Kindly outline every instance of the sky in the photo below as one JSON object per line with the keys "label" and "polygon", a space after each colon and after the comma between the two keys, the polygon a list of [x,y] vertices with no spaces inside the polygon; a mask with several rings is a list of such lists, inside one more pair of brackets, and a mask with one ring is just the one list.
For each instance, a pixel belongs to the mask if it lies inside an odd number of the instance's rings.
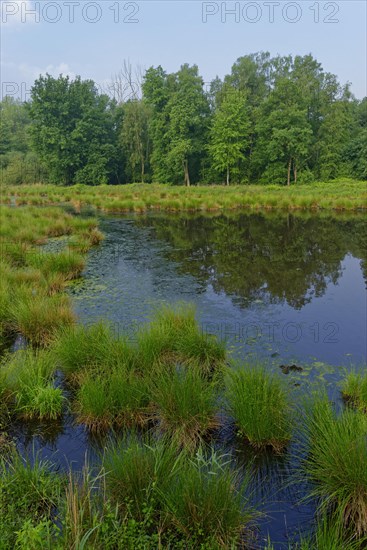
{"label": "sky", "polygon": [[268,51],[273,55],[304,55],[311,53],[322,65],[324,70],[337,75],[341,83],[352,82],[351,90],[359,100],[367,95],[367,0],[312,1],[262,0],[256,1],[146,0],[127,1],[119,0],[39,0],[1,0],[1,95],[12,95],[23,100],[29,99],[30,86],[38,76],[47,72],[55,76],[68,74],[73,77],[91,78],[104,89],[126,60],[142,69],[160,65],[168,72],[176,72],[183,63],[197,64],[205,82],[209,82],[217,75],[222,78],[227,74],[238,57],[258,51]]}

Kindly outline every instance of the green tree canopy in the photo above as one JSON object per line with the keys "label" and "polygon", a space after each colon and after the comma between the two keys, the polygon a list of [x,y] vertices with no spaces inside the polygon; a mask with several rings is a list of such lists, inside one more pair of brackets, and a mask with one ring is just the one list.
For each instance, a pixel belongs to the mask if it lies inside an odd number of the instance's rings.
{"label": "green tree canopy", "polygon": [[217,169],[222,175],[224,171],[226,175],[226,184],[229,185],[230,181],[230,175],[238,166],[240,161],[245,158],[245,152],[249,142],[250,124],[247,102],[245,93],[230,86],[226,86],[220,106],[214,113],[212,126],[210,132],[209,153],[216,171]]}
{"label": "green tree canopy", "polygon": [[[126,183],[134,181],[180,184],[214,183],[222,180],[226,182],[287,184],[345,177],[367,178],[367,100],[357,101],[351,93],[349,84],[342,86],[335,75],[327,72],[311,54],[272,57],[268,51],[240,56],[233,65],[230,73],[222,78],[215,77],[206,90],[197,66],[185,64],[177,72],[167,73],[161,66],[148,68],[143,77],[141,88],[135,89],[131,64],[125,64],[111,90],[119,100],[114,100],[99,91],[93,81],[78,78],[40,76],[33,85],[30,102],[26,104],[8,97],[0,101],[0,165],[3,171],[3,181],[10,183],[45,181],[56,183]],[[125,101],[126,89],[133,93],[129,100]]]}
{"label": "green tree canopy", "polygon": [[146,170],[149,160],[150,145],[149,132],[149,123],[151,115],[151,111],[150,107],[145,101],[139,100],[128,101],[123,107],[124,113],[120,136],[121,145],[127,159],[128,171],[131,181],[136,182],[139,178],[142,183],[145,181]]}
{"label": "green tree canopy", "polygon": [[[263,104],[257,127],[259,139],[259,162],[265,162],[265,172],[269,178],[274,167],[281,170],[275,173],[280,175],[290,186],[292,167],[295,183],[297,179],[298,170],[308,157],[312,141],[312,131],[310,123],[307,117],[307,112],[302,100],[302,96],[296,83],[286,77],[278,81],[277,85]],[[284,166],[284,177],[282,170]]]}
{"label": "green tree canopy", "polygon": [[99,94],[94,82],[90,80],[82,81],[79,76],[74,80],[61,76],[56,79],[49,75],[39,77],[32,88],[29,106],[29,114],[32,124],[30,128],[33,146],[43,163],[48,166],[50,181],[54,183],[85,183],[90,184],[107,183],[112,170],[111,162],[115,156],[115,138],[113,128],[113,106],[108,96],[103,94]]}

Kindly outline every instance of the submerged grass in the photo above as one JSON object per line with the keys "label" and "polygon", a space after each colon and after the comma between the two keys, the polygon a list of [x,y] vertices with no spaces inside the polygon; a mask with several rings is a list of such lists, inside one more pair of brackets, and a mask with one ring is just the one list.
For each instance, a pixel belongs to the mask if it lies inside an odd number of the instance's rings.
{"label": "submerged grass", "polygon": [[279,453],[288,444],[292,434],[292,410],[290,404],[288,392],[280,378],[260,366],[246,366],[228,373],[226,380],[225,400],[228,413],[232,416],[240,434],[246,438],[253,447],[260,449],[269,446]]}
{"label": "submerged grass", "polygon": [[306,413],[304,420],[304,426],[306,439],[304,443],[306,457],[303,461],[303,469],[307,476],[313,484],[312,495],[320,499],[321,509],[327,512],[331,510],[342,523],[345,529],[350,529],[358,538],[367,535],[367,418],[362,412],[346,409],[338,415],[334,412],[332,406],[325,396],[316,398],[311,410]]}

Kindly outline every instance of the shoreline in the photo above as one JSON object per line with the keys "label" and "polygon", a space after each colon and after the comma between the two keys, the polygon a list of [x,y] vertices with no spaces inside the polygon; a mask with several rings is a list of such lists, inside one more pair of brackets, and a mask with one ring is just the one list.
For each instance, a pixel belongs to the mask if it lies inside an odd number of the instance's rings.
{"label": "shoreline", "polygon": [[209,212],[232,211],[272,211],[295,212],[305,211],[316,212],[364,212],[367,208],[367,183],[360,181],[346,181],[345,183],[335,182],[287,187],[270,185],[266,186],[253,185],[245,186],[198,186],[194,187],[172,186],[165,184],[131,184],[116,186],[107,185],[93,186],[78,185],[65,187],[54,185],[37,184],[3,187],[2,204],[42,206],[42,205],[55,206],[62,204],[71,204],[76,210],[86,206],[91,206],[104,213],[149,212]]}

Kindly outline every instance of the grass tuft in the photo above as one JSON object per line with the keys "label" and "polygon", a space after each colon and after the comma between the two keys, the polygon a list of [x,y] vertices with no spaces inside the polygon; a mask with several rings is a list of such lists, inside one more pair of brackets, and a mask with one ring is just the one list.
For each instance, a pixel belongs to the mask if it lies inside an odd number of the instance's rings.
{"label": "grass tuft", "polygon": [[239,473],[231,467],[224,457],[217,456],[213,451],[209,457],[205,457],[200,448],[194,459],[185,461],[174,480],[168,487],[163,499],[171,520],[178,530],[182,534],[190,541],[192,547],[217,548],[234,548],[244,546],[244,542],[257,515],[249,504],[245,495],[249,485],[249,475],[245,474],[240,482]]}
{"label": "grass tuft", "polygon": [[152,366],[163,363],[173,365],[178,362],[185,365],[199,367],[205,377],[210,378],[223,370],[225,359],[225,346],[213,336],[203,334],[195,318],[195,308],[191,305],[179,303],[174,306],[164,306],[157,310],[154,318],[149,325],[142,330],[138,336],[138,345],[140,362],[145,368],[150,370]]}
{"label": "grass tuft", "polygon": [[75,408],[77,412],[79,421],[86,424],[88,428],[97,431],[108,430],[112,425],[119,426],[145,425],[149,421],[150,413],[149,405],[150,401],[149,384],[145,378],[122,369],[116,369],[109,373],[88,372],[82,380],[81,385],[76,394],[76,401]]}
{"label": "grass tuft", "polygon": [[101,322],[90,326],[77,325],[65,328],[59,332],[54,348],[55,357],[66,376],[75,375],[83,370],[93,368],[107,369],[118,365],[127,365],[132,363],[133,359],[133,352],[124,341],[115,337],[111,328],[108,323]]}
{"label": "grass tuft", "polygon": [[314,483],[312,495],[321,499],[321,508],[327,512],[331,509],[342,522],[345,528],[352,530],[356,537],[367,536],[367,419],[365,415],[358,411],[347,409],[337,416],[326,397],[317,397],[312,410],[307,412],[305,416],[306,451],[308,456],[303,461],[303,468],[307,476]]}
{"label": "grass tuft", "polygon": [[359,409],[367,413],[367,374],[363,373],[350,372],[346,377],[343,383],[342,389],[342,393],[344,398],[350,405]]}
{"label": "grass tuft", "polygon": [[360,550],[363,548],[362,544],[363,540],[356,540],[350,533],[346,532],[345,527],[338,517],[331,515],[324,514],[318,519],[314,535],[302,540],[299,546],[295,548],[301,550],[312,550],[316,548],[319,550]]}
{"label": "grass tuft", "polygon": [[74,251],[69,248],[58,253],[42,253],[40,252],[29,256],[29,265],[37,269],[39,269],[44,276],[48,276],[51,274],[58,274],[63,276],[65,280],[70,280],[78,278],[83,270],[85,265],[85,262],[83,256]]}
{"label": "grass tuft", "polygon": [[74,324],[74,316],[71,310],[68,297],[64,295],[56,295],[50,296],[35,292],[30,289],[24,289],[19,291],[9,306],[9,311],[10,325],[13,331],[23,335],[32,344],[36,346],[44,346],[49,344],[54,338],[59,329]]}
{"label": "grass tuft", "polygon": [[145,440],[139,440],[137,436],[133,434],[129,438],[125,438],[115,445],[111,445],[106,450],[103,463],[106,471],[106,487],[109,495],[126,510],[127,509],[137,518],[142,520],[146,512],[146,508],[153,505],[157,513],[155,518],[158,523],[164,520],[162,504],[162,496],[177,474],[177,470],[181,467],[182,455],[177,453],[177,449],[163,439],[156,442]]}
{"label": "grass tuft", "polygon": [[34,351],[30,349],[25,350],[20,350],[11,355],[3,361],[0,374],[0,388],[2,388],[3,396],[8,402],[12,402],[15,412],[20,416],[27,419],[53,420],[59,417],[62,413],[62,409],[65,399],[60,388],[55,388],[53,384],[53,377],[55,369],[55,365],[51,353],[45,350]]}
{"label": "grass tuft", "polygon": [[269,446],[276,452],[281,452],[290,440],[292,431],[292,412],[287,391],[279,377],[269,372],[263,367],[252,367],[248,366],[228,373],[226,380],[225,398],[227,410],[234,420],[240,434],[248,439],[251,445],[259,450]]}
{"label": "grass tuft", "polygon": [[218,420],[216,416],[217,389],[215,385],[203,379],[200,373],[195,369],[190,370],[176,369],[172,374],[164,373],[155,376],[152,391],[152,400],[156,410],[155,415],[159,422],[160,428],[165,431],[180,445],[190,448],[195,448],[202,438],[212,429],[218,426]]}
{"label": "grass tuft", "polygon": [[16,408],[20,415],[28,419],[36,418],[42,420],[54,420],[61,416],[63,404],[65,399],[60,388],[56,388],[50,383],[48,385],[32,386],[22,387],[16,395]]}
{"label": "grass tuft", "polygon": [[[55,510],[59,502],[62,488],[62,477],[51,471],[50,463],[40,460],[38,456],[29,459],[20,457],[15,451],[9,460],[0,459],[0,516],[1,548],[13,548],[17,541],[29,542],[27,534],[36,534],[31,532],[35,524],[51,525]],[[17,546],[23,548],[33,548],[29,545]],[[38,549],[45,546],[36,546]]]}

